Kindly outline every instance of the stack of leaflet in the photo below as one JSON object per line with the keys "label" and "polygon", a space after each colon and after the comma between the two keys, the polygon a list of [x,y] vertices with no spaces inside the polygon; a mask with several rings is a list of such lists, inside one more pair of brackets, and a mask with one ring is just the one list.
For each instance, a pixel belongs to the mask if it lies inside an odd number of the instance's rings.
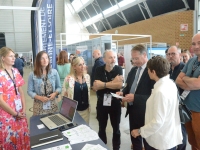
{"label": "stack of leaflet", "polygon": [[99,139],[98,135],[95,131],[91,130],[88,126],[84,125],[80,125],[76,127],[62,132],[65,137],[67,137],[70,142],[71,145],[74,144],[85,142],[91,141]]}
{"label": "stack of leaflet", "polygon": [[107,149],[98,144],[98,145],[87,144],[80,150],[107,150]]}
{"label": "stack of leaflet", "polygon": [[59,130],[55,130],[50,132],[45,133],[30,137],[30,140],[31,148],[33,148],[48,144],[62,140],[63,140],[63,136],[61,132]]}

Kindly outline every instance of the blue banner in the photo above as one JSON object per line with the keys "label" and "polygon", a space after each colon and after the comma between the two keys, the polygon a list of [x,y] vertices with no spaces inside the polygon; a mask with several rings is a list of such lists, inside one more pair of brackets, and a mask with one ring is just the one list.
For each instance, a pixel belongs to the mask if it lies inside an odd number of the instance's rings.
{"label": "blue banner", "polygon": [[36,7],[40,6],[40,10],[39,11],[35,13],[34,21],[35,29],[34,33],[35,49],[34,51],[37,53],[40,51],[45,50],[48,54],[50,58],[50,61],[52,68],[56,68],[56,52],[55,25],[55,0],[38,0],[36,4]]}

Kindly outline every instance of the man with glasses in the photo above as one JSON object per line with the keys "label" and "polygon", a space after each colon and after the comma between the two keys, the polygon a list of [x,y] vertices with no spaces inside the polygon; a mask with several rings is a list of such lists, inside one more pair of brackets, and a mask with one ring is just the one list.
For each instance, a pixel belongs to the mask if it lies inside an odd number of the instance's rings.
{"label": "man with glasses", "polygon": [[[167,57],[167,60],[170,62],[171,66],[169,73],[170,75],[170,79],[173,79],[175,81],[177,77],[185,65],[184,63],[180,61],[181,55],[181,49],[180,49],[175,46],[171,46],[168,50],[167,55],[166,53]],[[187,134],[184,124],[181,124],[183,139],[182,144],[178,145],[177,150],[184,150],[186,149],[187,135]],[[178,87],[179,93],[181,95],[183,91],[184,90]]]}
{"label": "man with glasses", "polygon": [[186,123],[185,125],[188,135],[188,140],[191,146],[192,146],[192,150],[195,150],[200,149],[200,101],[200,33],[197,34],[192,37],[192,48],[196,56],[190,59],[181,72],[178,76],[176,80],[177,85],[183,89],[185,90],[181,96],[184,102],[192,112],[192,121]]}
{"label": "man with glasses", "polygon": [[[151,89],[152,89],[155,82],[151,80],[148,74],[148,70],[146,66],[148,60],[147,55],[147,51],[145,47],[140,44],[133,47],[131,51],[132,61],[135,67],[133,67],[129,73],[127,78],[125,87],[122,92],[115,93],[122,96],[126,96],[122,99],[123,102],[127,102],[127,110],[126,117],[129,113],[129,117],[130,133],[133,129],[137,129],[143,126],[144,126],[146,103],[146,102],[149,97],[151,93]],[[131,141],[133,145],[133,150],[142,150],[142,146],[143,140],[141,136],[139,136],[135,138],[134,137],[130,135],[131,137]],[[145,149],[146,149],[146,145],[144,144]]]}

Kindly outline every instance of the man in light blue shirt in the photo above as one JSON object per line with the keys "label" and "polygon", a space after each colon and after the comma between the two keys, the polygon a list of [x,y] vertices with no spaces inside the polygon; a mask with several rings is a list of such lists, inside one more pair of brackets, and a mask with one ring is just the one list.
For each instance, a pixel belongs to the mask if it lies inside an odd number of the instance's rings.
{"label": "man in light blue shirt", "polygon": [[185,66],[182,71],[179,75],[176,80],[177,85],[181,88],[183,89],[185,93],[189,94],[185,97],[184,102],[192,112],[192,121],[189,122],[185,124],[186,129],[188,134],[188,140],[193,149],[200,149],[200,127],[199,129],[200,123],[200,33],[197,34],[192,37],[192,48],[196,56],[190,59]]}

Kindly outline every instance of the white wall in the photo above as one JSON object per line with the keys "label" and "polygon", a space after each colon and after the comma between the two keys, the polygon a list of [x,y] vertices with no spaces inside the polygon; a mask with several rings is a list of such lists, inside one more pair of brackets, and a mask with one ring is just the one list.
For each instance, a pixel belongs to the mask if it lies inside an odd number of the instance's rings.
{"label": "white wall", "polygon": [[82,22],[77,14],[76,12],[75,14],[73,7],[72,9],[72,5],[71,5],[69,0],[65,0],[65,29],[66,37],[64,36],[61,37],[64,39],[66,39],[66,42],[64,42],[65,46],[66,44],[68,45],[72,43],[80,42],[81,41],[88,40],[89,38],[89,36],[87,35],[80,35],[80,33],[88,33],[87,29],[83,26]]}

